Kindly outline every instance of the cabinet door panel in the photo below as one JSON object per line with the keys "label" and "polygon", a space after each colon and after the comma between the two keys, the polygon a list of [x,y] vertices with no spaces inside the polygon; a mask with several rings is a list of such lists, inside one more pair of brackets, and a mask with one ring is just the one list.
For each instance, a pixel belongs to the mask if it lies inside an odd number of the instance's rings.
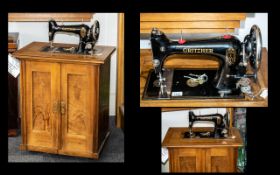
{"label": "cabinet door panel", "polygon": [[26,111],[27,133],[27,145],[31,147],[34,146],[40,147],[43,149],[49,149],[49,151],[57,151],[58,127],[58,119],[60,115],[56,109],[57,107],[57,103],[60,99],[60,82],[59,78],[60,68],[59,64],[53,63],[31,62],[27,61],[26,64],[26,105]]}
{"label": "cabinet door panel", "polygon": [[96,140],[96,138],[94,138],[96,130],[96,115],[98,112],[96,107],[97,105],[97,89],[98,67],[85,65],[61,64],[61,100],[63,104],[65,109],[65,113],[61,117],[62,139],[61,148],[61,152],[67,153],[65,152],[79,153],[77,152],[91,153],[95,149],[93,145],[93,139]]}
{"label": "cabinet door panel", "polygon": [[235,171],[234,164],[235,164],[234,159],[234,152],[233,148],[212,148],[206,150],[206,171],[209,172],[233,172]]}
{"label": "cabinet door panel", "polygon": [[202,151],[198,149],[193,149],[175,148],[173,149],[172,149],[169,155],[170,155],[170,165],[173,165],[170,167],[170,171],[173,172],[203,172],[204,170],[204,163],[202,157],[203,152]]}

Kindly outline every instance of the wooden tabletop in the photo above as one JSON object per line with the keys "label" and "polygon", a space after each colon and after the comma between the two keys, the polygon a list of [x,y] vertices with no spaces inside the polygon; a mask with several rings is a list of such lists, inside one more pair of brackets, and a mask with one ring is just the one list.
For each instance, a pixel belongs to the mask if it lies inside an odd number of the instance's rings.
{"label": "wooden tabletop", "polygon": [[240,136],[240,131],[236,128],[230,128],[230,131],[231,135],[229,138],[225,139],[204,138],[183,138],[183,136],[184,132],[188,131],[188,128],[184,128],[180,127],[176,128],[174,127],[170,127],[172,128],[169,128],[165,137],[162,143],[162,146],[165,147],[169,148],[174,147],[192,147],[192,148],[196,147],[202,148],[213,147],[239,147],[243,146],[243,142]]}
{"label": "wooden tabletop", "polygon": [[[266,99],[260,98],[250,99],[248,96],[243,99],[195,99],[173,100],[143,100],[142,98],[144,89],[148,75],[149,70],[153,68],[151,63],[152,59],[151,51],[146,49],[140,52],[140,106],[143,107],[268,107],[268,96]],[[178,68],[198,68],[203,64],[204,67],[212,68],[216,68],[218,65],[216,60],[210,59],[206,60],[199,57],[195,61],[193,58],[185,59],[180,58],[174,54],[174,58],[166,60],[165,66],[169,68],[175,67]],[[261,66],[258,72],[258,78],[256,82],[252,82],[252,90],[256,93],[263,89],[268,89],[268,67],[267,69],[268,63],[267,50],[263,47],[262,54],[262,61]],[[191,59],[191,61],[187,61]]]}
{"label": "wooden tabletop", "polygon": [[[17,51],[12,55],[18,59],[37,61],[43,60],[46,61],[56,62],[73,63],[77,63],[98,64],[103,64],[107,58],[109,58],[114,51],[115,51],[115,47],[109,46],[100,46],[96,45],[94,49],[100,50],[102,54],[100,55],[84,55],[76,54],[58,53],[46,52],[42,52],[41,49],[49,45],[49,43],[45,42],[33,42],[28,45]],[[68,44],[55,43],[53,44],[56,48],[57,46],[68,47],[73,47],[78,45]]]}

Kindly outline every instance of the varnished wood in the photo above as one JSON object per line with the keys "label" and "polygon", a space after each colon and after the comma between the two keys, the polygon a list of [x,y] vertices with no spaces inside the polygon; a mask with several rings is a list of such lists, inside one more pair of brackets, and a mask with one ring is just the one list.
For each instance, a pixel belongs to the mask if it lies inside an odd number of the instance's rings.
{"label": "varnished wood", "polygon": [[243,142],[240,136],[239,131],[235,128],[230,128],[230,132],[234,138],[222,139],[204,138],[198,139],[194,138],[194,139],[183,138],[183,133],[189,130],[186,128],[169,128],[165,137],[163,141],[162,146],[167,148],[169,152],[169,160],[170,172],[236,172],[237,170],[236,165],[237,157],[237,148],[243,146]]}
{"label": "varnished wood", "polygon": [[20,105],[21,123],[21,130],[22,142],[20,146],[20,150],[26,150],[27,148],[27,123],[26,125],[27,120],[26,117],[24,117],[26,113],[26,90],[25,92],[26,86],[26,65],[24,61],[22,61],[20,65],[21,69],[20,67]]}
{"label": "varnished wood", "polygon": [[99,105],[98,112],[99,117],[97,123],[98,121],[98,126],[97,133],[98,139],[96,139],[96,144],[100,147],[102,144],[102,140],[104,140],[108,132],[109,128],[109,110],[110,82],[110,61],[111,60],[107,59],[104,64],[102,64],[99,68],[99,75],[100,73],[99,80],[99,84],[98,89],[99,93],[98,98]]}
{"label": "varnished wood", "polygon": [[258,80],[259,89],[269,88],[268,87],[268,54],[266,49],[263,49],[262,51],[262,55],[263,55],[261,64],[260,69],[260,70],[257,75],[258,75],[259,79]]}
{"label": "varnished wood", "polygon": [[188,131],[188,129],[179,127],[180,128],[176,128],[170,127],[172,128],[169,128],[165,137],[163,141],[162,146],[167,148],[174,147],[179,147],[190,148],[197,147],[202,148],[221,147],[238,147],[243,145],[243,143],[238,129],[234,128],[230,128],[231,135],[235,137],[234,139],[230,138],[226,139],[217,139],[209,138],[191,139],[187,139],[183,138],[183,133],[187,131]]}
{"label": "varnished wood", "polygon": [[240,21],[246,18],[246,13],[140,13],[140,33],[150,33],[153,27],[158,28],[165,33],[182,33],[180,32],[187,33],[234,33],[235,29],[240,27]]}
{"label": "varnished wood", "polygon": [[93,140],[95,135],[96,130],[93,128],[97,128],[96,121],[98,116],[94,111],[98,108],[97,101],[97,95],[98,67],[89,65],[61,64],[61,102],[65,102],[65,114],[61,114],[61,137],[60,152],[66,152],[70,150],[72,152],[89,152],[96,149],[93,144]]}
{"label": "varnished wood", "polygon": [[77,156],[79,157],[90,158],[99,159],[101,153],[103,148],[104,148],[104,144],[105,144],[110,134],[110,132],[107,132],[104,139],[102,141],[97,152],[87,152],[71,151],[62,151],[58,150],[58,154],[65,155]]}
{"label": "varnished wood", "polygon": [[169,149],[170,151],[169,156],[170,154],[170,172],[203,172],[203,156],[201,156],[202,151],[198,149],[183,149],[180,148],[176,149]]}
{"label": "varnished wood", "polygon": [[[49,147],[46,147],[42,145],[43,146],[38,146],[38,145],[36,146],[30,145],[24,144],[26,145],[21,145],[21,148],[20,146],[21,150],[27,150],[39,152],[50,153],[55,154],[59,153],[58,152],[56,148]],[[21,149],[23,148],[24,146],[24,149]]]}
{"label": "varnished wood", "polygon": [[236,166],[237,161],[236,163],[234,156],[235,150],[234,148],[211,148],[206,150],[205,159],[205,172],[213,172],[211,173],[218,172],[235,172],[237,171]]}
{"label": "varnished wood", "polygon": [[229,116],[229,121],[230,121],[229,125],[230,129],[233,125],[234,115],[234,108],[227,108],[227,111],[229,115],[228,118]]}
{"label": "varnished wood", "polygon": [[[21,60],[30,60],[34,61],[55,62],[67,63],[92,64],[104,64],[105,60],[109,58],[115,49],[114,47],[108,46],[95,46],[96,49],[98,49],[102,50],[102,55],[89,55],[73,54],[61,53],[41,52],[42,48],[49,45],[49,43],[43,42],[32,42],[32,43],[24,47],[13,54],[13,56],[18,58]],[[77,45],[69,44],[63,44],[55,43],[52,45],[56,46],[71,47],[76,46],[77,48]],[[34,56],[31,59],[30,55]]]}
{"label": "varnished wood", "polygon": [[[167,100],[153,100],[145,101],[141,99],[140,102],[140,106],[143,107],[230,107],[257,107],[267,107],[267,100],[261,100],[263,99],[257,100],[252,100],[252,101],[248,99],[218,99],[212,100],[208,99],[200,100],[192,100],[194,99],[188,100],[171,100],[173,101]],[[142,98],[142,96],[139,97]]]}
{"label": "varnished wood", "polygon": [[[152,55],[151,50],[147,49],[141,49],[140,52],[140,106],[143,107],[268,107],[268,97],[265,99],[259,98],[251,99],[247,97],[244,99],[200,99],[178,100],[143,100],[142,97],[148,73],[152,68],[153,70],[151,59],[152,61]],[[173,55],[165,61],[164,67],[169,68],[194,68],[217,69],[219,65],[217,61],[214,57],[188,56],[177,55]],[[258,71],[258,78],[256,82],[252,81],[252,86],[254,93],[258,92],[262,89],[267,89],[267,77],[263,77],[267,75],[267,52],[266,48],[263,48],[262,61],[260,69]]]}
{"label": "varnished wood", "polygon": [[153,27],[165,29],[188,28],[192,29],[193,27],[194,29],[201,28],[239,28],[240,26],[240,22],[238,21],[191,21],[193,22],[187,21],[180,22],[176,21],[171,21],[167,22],[157,21],[156,22],[152,21],[153,22],[141,22],[140,24],[140,28],[143,29],[152,29]]}
{"label": "varnished wood", "polygon": [[263,78],[263,87],[268,87],[268,53],[267,49],[263,49],[262,52],[262,57],[263,55],[262,60],[261,67],[259,68],[262,70],[258,72],[261,73]]}
{"label": "varnished wood", "polygon": [[161,108],[161,112],[166,112],[175,111],[186,110],[199,109],[201,108],[171,108],[165,107],[167,108]]}
{"label": "varnished wood", "polygon": [[209,20],[214,21],[219,20],[217,21],[234,20],[243,20],[246,18],[246,14],[244,13],[140,13],[140,21],[202,21]]}
{"label": "varnished wood", "polygon": [[59,113],[53,111],[53,107],[54,103],[60,101],[60,88],[56,88],[60,86],[59,73],[60,75],[60,68],[58,63],[52,63],[36,62],[26,61],[26,98],[25,97],[26,104],[26,112],[24,116],[26,121],[27,133],[27,145],[32,146],[40,146],[44,147],[48,149],[57,149],[58,144],[56,138],[57,138]]}
{"label": "varnished wood", "polygon": [[[40,47],[35,43],[31,43],[30,45],[14,54],[16,58],[21,60],[21,99],[22,129],[22,143],[19,149],[26,150],[37,151],[50,153],[93,158],[98,158],[106,139],[108,138],[109,132],[108,121],[109,123],[109,95],[110,57],[115,48],[103,46],[103,61],[93,57],[91,61],[86,63],[80,58],[74,58],[75,62],[67,61],[64,54],[56,54],[56,58],[48,57],[42,53],[40,54]],[[27,48],[37,49],[35,55]],[[48,43],[40,43],[42,46]],[[77,62],[80,59],[82,63]]]}
{"label": "varnished wood", "polygon": [[38,22],[47,21],[51,19],[55,19],[57,21],[81,22],[80,21],[88,22],[90,21],[94,13],[10,13],[9,12],[8,17],[9,22]]}
{"label": "varnished wood", "polygon": [[[161,31],[165,33],[176,34],[183,32],[181,33],[199,33],[197,34],[204,33],[222,33],[220,34],[227,33],[234,33],[235,29],[231,28],[222,29],[218,28],[213,28],[209,29],[205,28],[196,29],[190,28],[180,28],[176,29],[172,28],[160,28]],[[140,33],[145,34],[150,34],[152,29],[142,28],[144,29],[140,29]]]}
{"label": "varnished wood", "polygon": [[117,68],[117,87],[116,106],[116,127],[121,128],[119,127],[123,128],[124,121],[123,120],[124,114],[124,110],[123,112],[119,109],[124,108],[124,13],[119,13],[118,20],[118,48],[117,55],[118,53]]}

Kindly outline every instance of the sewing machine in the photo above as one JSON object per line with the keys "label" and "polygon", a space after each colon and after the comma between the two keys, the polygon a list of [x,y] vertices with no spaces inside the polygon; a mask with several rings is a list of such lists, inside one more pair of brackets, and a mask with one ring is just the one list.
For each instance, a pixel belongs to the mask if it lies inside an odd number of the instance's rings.
{"label": "sewing machine", "polygon": [[[261,63],[261,58],[262,43],[261,32],[258,26],[254,25],[251,29],[249,34],[245,36],[243,43],[233,35],[225,35],[212,38],[189,40],[183,40],[182,35],[180,40],[170,40],[163,32],[156,28],[153,28],[151,34],[151,38],[150,38],[153,56],[153,64],[154,70],[150,70],[144,91],[143,99],[186,99],[199,98],[203,99],[208,98],[244,98],[246,94],[252,95],[251,86],[250,84],[251,80],[256,81],[257,77],[257,72]],[[218,61],[219,65],[218,70],[206,69],[175,69],[177,68],[168,69],[164,68],[164,62],[172,54],[193,55],[203,55],[212,56]],[[254,71],[248,72],[249,66]]]}
{"label": "sewing machine", "polygon": [[[98,21],[96,20],[92,26],[90,27],[84,24],[76,25],[58,25],[55,20],[51,20],[47,23],[49,23],[49,40],[50,46],[48,47],[43,48],[42,51],[47,52],[65,53],[78,54],[83,54],[92,55],[97,53],[94,49],[94,47],[99,37],[100,30],[100,26]],[[77,48],[73,47],[68,48],[60,47],[55,47],[53,44],[54,38],[56,33],[63,33],[71,35],[73,34],[79,36],[79,43]]]}
{"label": "sewing machine", "polygon": [[[218,114],[199,115],[195,115],[192,110],[189,113],[189,126],[188,131],[184,133],[184,138],[228,138],[230,134],[229,131],[229,125],[228,116],[227,112],[223,117],[223,115],[216,113]],[[210,127],[206,128],[194,127],[194,124],[197,124],[197,122],[209,122],[214,124],[214,127]]]}

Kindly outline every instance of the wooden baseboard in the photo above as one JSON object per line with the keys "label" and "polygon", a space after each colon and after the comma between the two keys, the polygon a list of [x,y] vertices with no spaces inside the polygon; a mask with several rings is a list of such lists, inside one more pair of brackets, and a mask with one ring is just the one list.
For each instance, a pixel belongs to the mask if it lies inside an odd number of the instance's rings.
{"label": "wooden baseboard", "polygon": [[67,155],[68,156],[81,157],[88,158],[99,159],[99,156],[110,134],[110,131],[108,131],[105,137],[102,142],[98,151],[98,152],[93,153],[91,152],[86,153],[82,152],[76,152],[60,151],[55,149],[51,149],[44,147],[35,146],[22,144],[20,146],[20,150],[23,151],[30,151],[41,152],[53,154]]}
{"label": "wooden baseboard", "polygon": [[8,132],[8,137],[14,137],[18,136],[18,130],[16,129],[9,129]]}

